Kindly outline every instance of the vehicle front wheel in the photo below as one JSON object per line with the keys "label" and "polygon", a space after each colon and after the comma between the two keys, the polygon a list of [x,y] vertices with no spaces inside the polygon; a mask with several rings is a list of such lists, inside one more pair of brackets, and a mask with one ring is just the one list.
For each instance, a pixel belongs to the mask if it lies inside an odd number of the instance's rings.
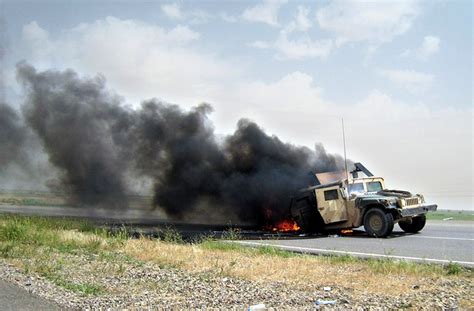
{"label": "vehicle front wheel", "polygon": [[424,227],[426,223],[426,215],[422,215],[418,216],[411,219],[411,223],[410,221],[399,221],[399,225],[402,230],[408,233],[415,233],[421,231]]}
{"label": "vehicle front wheel", "polygon": [[379,237],[385,237],[389,235],[393,230],[394,222],[393,215],[384,211],[379,208],[372,208],[365,213],[364,220],[364,226],[365,230],[370,236]]}

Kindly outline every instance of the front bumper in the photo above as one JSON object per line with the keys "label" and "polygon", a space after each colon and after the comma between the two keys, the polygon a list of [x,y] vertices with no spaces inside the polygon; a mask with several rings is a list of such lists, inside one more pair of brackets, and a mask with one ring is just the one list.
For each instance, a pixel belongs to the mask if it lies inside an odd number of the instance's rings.
{"label": "front bumper", "polygon": [[437,209],[437,205],[435,204],[421,204],[421,205],[411,208],[405,208],[400,210],[400,213],[402,217],[410,217],[425,214],[430,211],[436,211]]}

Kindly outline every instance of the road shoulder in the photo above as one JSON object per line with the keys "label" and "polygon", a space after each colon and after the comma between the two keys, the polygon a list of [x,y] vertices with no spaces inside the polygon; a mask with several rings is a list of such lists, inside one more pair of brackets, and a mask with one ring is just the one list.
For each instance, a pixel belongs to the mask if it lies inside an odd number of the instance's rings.
{"label": "road shoulder", "polygon": [[37,311],[46,310],[59,310],[57,305],[46,300],[42,298],[38,297],[19,287],[6,281],[0,279],[0,303],[1,309],[5,311],[12,310],[39,310]]}

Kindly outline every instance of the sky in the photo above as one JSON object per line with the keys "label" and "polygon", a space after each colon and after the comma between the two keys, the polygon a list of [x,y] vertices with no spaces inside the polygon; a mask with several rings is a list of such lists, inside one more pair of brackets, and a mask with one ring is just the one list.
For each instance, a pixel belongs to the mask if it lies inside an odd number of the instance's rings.
{"label": "sky", "polygon": [[472,24],[473,6],[471,1],[267,1],[22,1],[0,0],[0,37],[6,53],[1,63],[5,101],[20,108],[23,95],[15,77],[15,64],[23,60],[41,70],[71,68],[86,77],[103,76],[109,88],[121,95],[130,107],[137,107],[142,100],[156,98],[190,108],[204,101],[215,107],[211,117],[217,132],[223,135],[233,132],[240,117],[249,118],[259,123],[267,132],[289,142],[314,148],[315,143],[322,143],[330,153],[343,154],[341,118],[344,118],[348,158],[362,163],[377,175],[385,177],[388,188],[400,188],[423,194],[444,209],[473,209],[473,77]]}

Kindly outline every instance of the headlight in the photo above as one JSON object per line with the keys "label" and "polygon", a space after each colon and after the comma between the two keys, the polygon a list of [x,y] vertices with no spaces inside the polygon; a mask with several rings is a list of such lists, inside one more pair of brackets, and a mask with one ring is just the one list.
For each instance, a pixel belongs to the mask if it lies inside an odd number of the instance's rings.
{"label": "headlight", "polygon": [[423,195],[419,194],[416,195],[419,197],[420,201],[420,203],[425,203],[425,200]]}
{"label": "headlight", "polygon": [[396,201],[383,199],[384,200],[381,200],[384,205],[386,206],[395,205],[396,203]]}

